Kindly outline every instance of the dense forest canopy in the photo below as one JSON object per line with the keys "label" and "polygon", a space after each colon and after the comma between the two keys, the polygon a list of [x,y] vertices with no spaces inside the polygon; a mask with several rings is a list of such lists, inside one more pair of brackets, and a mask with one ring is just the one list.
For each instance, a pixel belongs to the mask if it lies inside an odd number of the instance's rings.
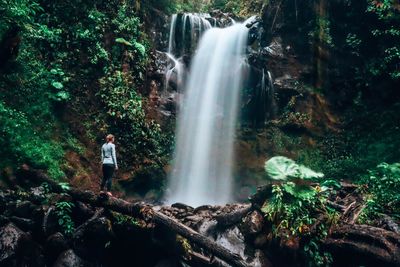
{"label": "dense forest canopy", "polygon": [[[107,133],[115,134],[119,169],[115,174],[113,190],[118,197],[133,201],[141,200],[161,204],[169,186],[168,179],[174,171],[174,159],[177,143],[177,125],[185,90],[171,66],[180,62],[185,82],[189,78],[204,26],[225,28],[249,20],[244,73],[245,81],[241,89],[238,119],[235,128],[233,176],[235,202],[247,204],[250,194],[253,214],[241,206],[232,208],[242,216],[247,212],[243,224],[261,215],[265,240],[256,233],[242,229],[247,242],[265,242],[261,246],[275,266],[287,251],[296,265],[288,260],[279,266],[344,266],[340,254],[347,243],[330,250],[349,226],[356,239],[348,242],[356,248],[362,238],[373,239],[378,236],[358,237],[366,226],[382,229],[389,256],[381,256],[373,246],[358,252],[361,256],[368,250],[380,266],[398,266],[400,261],[391,242],[398,243],[400,212],[400,3],[396,0],[95,0],[51,1],[47,0],[0,0],[0,190],[23,190],[19,184],[22,177],[37,171],[59,184],[72,198],[46,200],[63,220],[58,225],[65,236],[72,236],[79,222],[71,215],[78,204],[72,200],[79,195],[88,206],[97,202],[70,189],[99,191],[101,176],[100,148]],[[178,221],[193,216],[217,217],[227,210],[216,208],[205,215],[201,211],[177,205],[154,213],[161,222],[164,213]],[[117,204],[118,209],[104,215],[119,224],[142,225],[135,213],[122,215],[121,209]],[[182,47],[182,54],[174,62],[168,55],[171,39]],[[190,250],[190,240],[176,239],[186,252]],[[0,226],[5,225],[11,215],[1,215]],[[48,188],[46,181],[45,194],[60,193]],[[352,225],[334,229],[342,221]],[[9,208],[0,207],[0,212],[6,214]],[[0,204],[6,203],[6,197],[0,196]],[[357,262],[348,266],[357,266],[369,263]],[[192,228],[199,231],[201,227],[193,223]],[[203,21],[196,29],[195,21]],[[256,188],[266,184],[264,191]]]}

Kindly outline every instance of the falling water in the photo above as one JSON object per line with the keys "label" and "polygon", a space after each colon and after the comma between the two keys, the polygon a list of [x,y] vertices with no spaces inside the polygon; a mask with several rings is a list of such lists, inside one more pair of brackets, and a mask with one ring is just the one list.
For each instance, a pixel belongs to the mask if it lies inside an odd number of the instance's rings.
{"label": "falling water", "polygon": [[177,89],[179,91],[183,81],[183,76],[185,67],[181,57],[190,52],[197,43],[203,32],[212,27],[210,22],[206,18],[210,16],[208,14],[186,13],[181,15],[174,14],[171,19],[168,49],[167,55],[170,61],[166,75],[165,88],[168,88],[172,75],[176,75]]}
{"label": "falling water", "polygon": [[175,43],[174,39],[175,39],[176,28],[177,14],[173,14],[171,19],[170,28],[168,48],[168,54],[173,54],[173,52],[175,47]]}
{"label": "falling water", "polygon": [[177,140],[173,170],[170,178],[169,191],[167,197],[168,203],[181,202],[194,206],[205,204],[225,204],[232,200],[232,175],[233,145],[237,114],[239,95],[242,84],[243,63],[247,41],[248,31],[245,23],[236,25],[223,29],[213,28],[207,31],[202,38],[192,63],[191,70],[186,87],[184,105],[180,115],[178,123]]}

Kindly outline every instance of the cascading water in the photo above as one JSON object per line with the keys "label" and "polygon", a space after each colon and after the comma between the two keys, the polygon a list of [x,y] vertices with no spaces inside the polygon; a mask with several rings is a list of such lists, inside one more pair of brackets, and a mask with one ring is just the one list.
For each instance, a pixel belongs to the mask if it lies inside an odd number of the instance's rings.
{"label": "cascading water", "polygon": [[170,178],[169,189],[167,196],[167,203],[182,202],[194,206],[205,204],[225,204],[232,200],[232,177],[233,145],[240,90],[242,86],[242,77],[248,34],[248,29],[243,22],[224,29],[213,28],[207,31],[202,38],[192,63],[191,70],[186,87],[184,104],[179,117],[177,135],[177,140],[173,170]]}
{"label": "cascading water", "polygon": [[210,22],[206,18],[210,16],[208,14],[186,13],[180,15],[174,14],[171,19],[168,49],[167,55],[170,61],[166,75],[165,89],[166,87],[167,89],[172,76],[175,74],[177,91],[179,91],[182,86],[184,78],[183,76],[185,67],[182,58],[185,54],[189,54],[200,38],[203,32],[212,27]]}

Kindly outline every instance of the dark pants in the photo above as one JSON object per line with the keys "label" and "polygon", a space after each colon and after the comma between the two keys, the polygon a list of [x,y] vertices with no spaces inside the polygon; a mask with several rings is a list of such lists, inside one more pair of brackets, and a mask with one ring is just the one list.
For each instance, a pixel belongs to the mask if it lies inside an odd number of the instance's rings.
{"label": "dark pants", "polygon": [[101,185],[101,189],[102,191],[105,187],[109,192],[111,189],[112,181],[112,177],[114,172],[115,166],[112,164],[103,164],[102,168],[103,172],[103,177]]}

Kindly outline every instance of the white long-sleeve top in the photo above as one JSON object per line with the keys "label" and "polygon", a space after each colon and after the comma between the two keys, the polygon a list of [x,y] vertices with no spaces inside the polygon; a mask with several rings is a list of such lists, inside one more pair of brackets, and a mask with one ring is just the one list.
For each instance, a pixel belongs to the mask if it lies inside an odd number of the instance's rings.
{"label": "white long-sleeve top", "polygon": [[102,163],[105,164],[114,164],[116,168],[118,167],[117,162],[116,156],[116,152],[115,145],[112,143],[104,143],[101,150],[101,155]]}

